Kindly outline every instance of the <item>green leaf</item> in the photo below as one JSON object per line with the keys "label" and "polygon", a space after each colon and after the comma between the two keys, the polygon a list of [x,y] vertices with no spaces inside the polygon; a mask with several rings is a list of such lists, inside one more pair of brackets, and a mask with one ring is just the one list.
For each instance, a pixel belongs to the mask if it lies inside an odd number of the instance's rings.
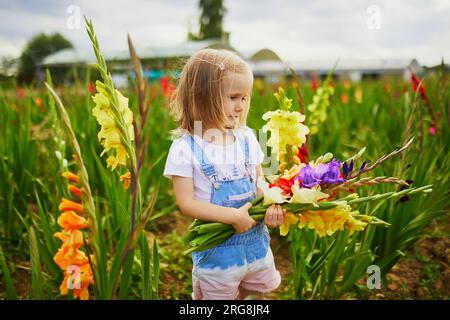
{"label": "green leaf", "polygon": [[4,280],[5,281],[6,291],[6,298],[9,300],[14,300],[18,299],[18,297],[8,268],[3,251],[1,244],[0,246],[0,267],[2,271]]}
{"label": "green leaf", "polygon": [[157,244],[156,239],[154,239],[153,248],[153,276],[154,282],[153,280],[156,298],[158,298],[159,292],[159,288],[158,290],[159,284],[160,267],[159,258],[159,253]]}
{"label": "green leaf", "polygon": [[134,250],[131,250],[128,255],[122,269],[120,284],[119,291],[119,298],[123,300],[127,299],[130,287],[134,257]]}
{"label": "green leaf", "polygon": [[39,248],[35,233],[33,227],[30,227],[29,230],[30,255],[31,260],[32,278],[32,298],[38,300],[43,300],[43,286],[41,264],[40,259]]}
{"label": "green leaf", "polygon": [[147,300],[151,299],[152,287],[151,266],[151,255],[149,246],[145,231],[141,233],[139,241],[141,257],[141,274],[142,280],[141,284],[142,286],[141,291],[142,299]]}

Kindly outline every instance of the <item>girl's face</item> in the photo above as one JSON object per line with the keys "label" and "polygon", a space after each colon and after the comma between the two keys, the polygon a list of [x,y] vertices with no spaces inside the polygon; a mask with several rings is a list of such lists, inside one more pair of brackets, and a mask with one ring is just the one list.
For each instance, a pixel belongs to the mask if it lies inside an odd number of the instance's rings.
{"label": "girl's face", "polygon": [[226,117],[225,127],[230,129],[234,128],[239,124],[241,117],[248,107],[248,102],[252,91],[253,81],[253,73],[247,69],[244,73],[239,73],[229,72],[225,77],[223,81],[224,91],[224,100],[223,105]]}

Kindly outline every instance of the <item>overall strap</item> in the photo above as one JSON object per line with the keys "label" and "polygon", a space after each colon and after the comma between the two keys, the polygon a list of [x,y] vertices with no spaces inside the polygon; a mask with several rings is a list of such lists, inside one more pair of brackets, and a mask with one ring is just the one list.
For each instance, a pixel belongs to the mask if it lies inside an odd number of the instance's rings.
{"label": "overall strap", "polygon": [[196,141],[192,135],[189,135],[191,149],[200,164],[200,167],[202,171],[209,179],[212,183],[216,183],[218,179],[216,171],[214,165],[210,163],[210,162],[207,157],[204,153],[202,149]]}
{"label": "overall strap", "polygon": [[236,137],[239,141],[239,143],[241,146],[244,156],[244,160],[245,168],[251,180],[252,182],[253,180],[253,176],[252,178],[250,163],[249,148],[248,137],[244,136],[241,134],[236,132]]}

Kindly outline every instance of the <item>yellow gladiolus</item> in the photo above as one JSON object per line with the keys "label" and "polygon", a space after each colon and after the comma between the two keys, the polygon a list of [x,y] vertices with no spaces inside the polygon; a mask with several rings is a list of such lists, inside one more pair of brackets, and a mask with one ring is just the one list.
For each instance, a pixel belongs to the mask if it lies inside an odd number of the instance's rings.
{"label": "yellow gladiolus", "polygon": [[317,207],[319,207],[318,206],[317,202],[320,200],[325,199],[329,197],[329,195],[324,193],[320,191],[322,189],[318,185],[312,188],[300,188],[297,180],[296,182],[292,187],[291,191],[292,189],[293,194],[290,200],[291,203],[295,203],[306,204],[310,203]]}
{"label": "yellow gladiolus", "polygon": [[291,212],[287,212],[285,215],[284,221],[282,225],[281,224],[279,228],[280,230],[280,234],[281,236],[285,236],[288,234],[290,226],[295,224],[298,223],[299,219],[298,218],[295,214]]}
{"label": "yellow gladiolus", "polygon": [[291,179],[299,174],[302,168],[306,166],[306,164],[302,163],[298,164],[297,164],[292,167],[281,176],[281,178],[288,180],[292,180]]}
{"label": "yellow gladiolus", "polygon": [[107,166],[113,170],[118,166],[126,166],[126,161],[129,156],[123,144],[124,137],[121,136],[121,132],[117,126],[117,117],[121,118],[126,131],[131,141],[134,140],[133,115],[128,105],[128,98],[126,98],[117,90],[115,90],[118,103],[116,113],[114,111],[111,107],[110,97],[106,91],[103,83],[97,80],[96,87],[98,93],[93,96],[93,101],[96,104],[92,112],[96,118],[101,127],[98,138],[104,148],[102,155],[114,149],[116,153],[107,157]]}
{"label": "yellow gladiolus", "polygon": [[337,231],[347,229],[352,234],[356,231],[362,231],[367,226],[366,222],[355,219],[354,214],[358,214],[358,211],[351,211],[351,207],[344,203],[334,208],[326,210],[306,211],[300,214],[298,227],[302,228],[306,227],[310,229],[314,229],[320,237],[333,234]]}
{"label": "yellow gladiolus", "polygon": [[269,121],[263,127],[263,132],[271,131],[271,136],[266,144],[274,149],[271,149],[278,154],[278,160],[280,160],[279,154],[285,154],[287,145],[296,146],[301,146],[306,140],[306,136],[309,132],[309,128],[301,123],[305,120],[305,116],[298,112],[293,112],[285,110],[278,110],[274,111],[269,111],[262,116],[264,120]]}

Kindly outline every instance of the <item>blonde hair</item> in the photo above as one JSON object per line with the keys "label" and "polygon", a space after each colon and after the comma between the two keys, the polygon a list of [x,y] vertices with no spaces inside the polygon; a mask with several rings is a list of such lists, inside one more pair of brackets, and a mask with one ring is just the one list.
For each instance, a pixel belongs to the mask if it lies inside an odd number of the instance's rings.
{"label": "blonde hair", "polygon": [[[178,84],[170,105],[171,113],[179,123],[179,128],[173,131],[174,135],[178,135],[182,132],[194,133],[194,121],[202,121],[202,127],[206,129],[213,128],[217,128],[223,130],[226,117],[223,106],[224,92],[222,81],[228,72],[239,73],[251,72],[249,66],[243,59],[233,52],[225,50],[209,49],[203,49],[191,56],[185,64],[182,70]],[[239,126],[245,125],[248,112],[250,99],[248,99],[248,104],[239,121]]]}

